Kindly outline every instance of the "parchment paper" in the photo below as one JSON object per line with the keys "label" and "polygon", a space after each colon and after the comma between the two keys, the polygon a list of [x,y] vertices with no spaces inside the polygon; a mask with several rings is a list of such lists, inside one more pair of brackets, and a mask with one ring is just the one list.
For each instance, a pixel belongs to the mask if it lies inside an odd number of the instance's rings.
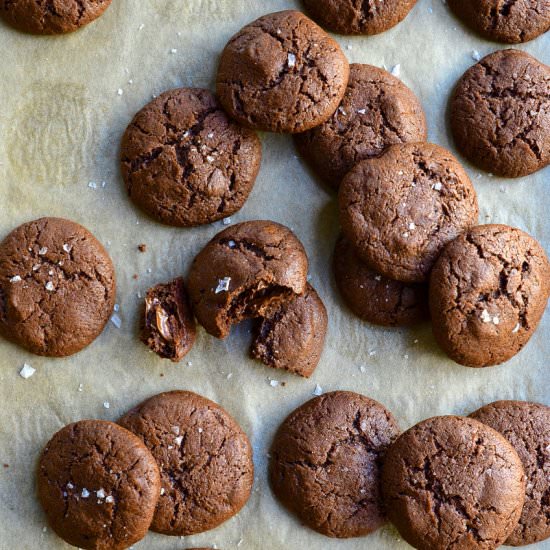
{"label": "parchment paper", "polygon": [[[118,419],[129,407],[158,392],[179,388],[196,391],[222,404],[239,421],[254,443],[256,474],[253,496],[241,514],[214,531],[181,540],[152,534],[134,548],[154,550],[216,545],[222,549],[271,550],[317,548],[401,550],[408,547],[389,526],[366,538],[336,542],[303,527],[274,500],[266,481],[267,452],[275,429],[289,412],[312,396],[317,384],[325,391],[348,388],[379,400],[395,413],[403,429],[431,415],[468,413],[491,400],[513,398],[539,401],[550,405],[550,315],[546,315],[525,351],[502,367],[474,370],[453,364],[436,347],[428,325],[408,330],[384,329],[363,323],[350,314],[337,295],[329,265],[338,227],[334,197],[323,190],[298,157],[289,136],[263,135],[264,160],[253,194],[232,222],[262,218],[273,219],[293,228],[310,253],[312,282],[329,308],[330,325],[325,352],[313,377],[308,381],[273,370],[249,359],[250,325],[239,326],[226,341],[216,340],[201,330],[192,353],[178,367],[159,359],[136,340],[139,297],[150,285],[186,273],[194,255],[223,225],[219,223],[191,230],[169,228],[153,222],[135,209],[125,195],[118,167],[118,143],[128,121],[153,95],[180,85],[213,87],[218,56],[229,37],[248,22],[265,13],[299,6],[298,0],[116,0],[100,20],[71,36],[48,38],[23,35],[0,23],[0,239],[22,222],[44,215],[65,216],[86,225],[109,249],[117,269],[120,329],[111,322],[99,339],[81,353],[69,359],[39,359],[4,341],[0,342],[0,550],[44,550],[69,548],[49,530],[35,496],[35,465],[41,448],[55,431],[67,423],[84,418]],[[430,140],[453,149],[445,122],[446,104],[455,81],[474,62],[473,50],[484,56],[500,46],[475,37],[452,16],[442,0],[421,0],[403,24],[377,37],[338,38],[350,61],[400,68],[401,77],[419,96],[427,113]],[[550,168],[520,180],[502,180],[483,174],[463,160],[479,194],[482,222],[504,222],[529,231],[549,250],[550,228],[548,209]],[[520,47],[550,65],[550,34]],[[27,381],[17,374],[26,361],[37,370]],[[139,243],[147,243],[147,253],[136,251]],[[536,549],[550,548],[550,543],[540,543]]]}

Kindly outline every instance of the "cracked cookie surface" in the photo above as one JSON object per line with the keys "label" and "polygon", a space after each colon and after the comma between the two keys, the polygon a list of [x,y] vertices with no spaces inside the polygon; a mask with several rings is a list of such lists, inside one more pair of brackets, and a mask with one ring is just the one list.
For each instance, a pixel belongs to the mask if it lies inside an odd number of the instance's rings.
{"label": "cracked cookie surface", "polygon": [[9,234],[0,245],[0,332],[3,336],[36,354],[54,357],[68,356],[78,352],[91,343],[102,331],[112,312],[115,298],[115,276],[112,261],[104,248],[88,230],[72,221],[56,218],[42,218],[22,225]]}
{"label": "cracked cookie surface", "polygon": [[526,474],[526,499],[518,525],[507,540],[505,544],[516,546],[532,544],[550,538],[550,407],[537,403],[518,401],[497,401],[481,408],[469,416],[491,427],[500,433],[510,442],[517,452],[523,464]]}
{"label": "cracked cookie surface", "polygon": [[407,284],[387,278],[370,269],[357,255],[352,245],[345,237],[341,236],[336,243],[333,261],[333,269],[337,286],[344,301],[354,314],[366,321],[374,324],[386,326],[404,326],[418,323],[429,319],[428,302],[428,286],[423,284]]}
{"label": "cracked cookie surface", "polygon": [[184,88],[169,91],[160,95],[138,112],[128,127],[122,139],[121,162],[123,177],[131,200],[152,217],[166,224],[183,227],[201,225],[225,218],[241,209],[252,190],[261,162],[261,144],[256,134],[230,121],[211,92],[203,89]]}
{"label": "cracked cookie surface", "polygon": [[473,419],[450,416],[430,418],[407,430],[388,450],[382,470],[382,490],[389,517],[405,540],[418,550],[492,550],[503,544],[517,525],[524,501],[525,477],[521,460],[514,449],[503,436],[491,428]]}
{"label": "cracked cookie surface", "polygon": [[253,466],[251,445],[246,435],[234,419],[219,405],[195,393],[184,391],[173,391],[154,396],[138,406],[123,417],[119,423],[140,437],[151,451],[159,466],[162,485],[161,494],[151,529],[162,534],[185,536],[213,529],[236,514],[245,504],[249,498],[253,482]]}
{"label": "cracked cookie surface", "polygon": [[381,33],[393,27],[402,21],[415,5],[417,0],[302,0],[311,15],[320,25],[336,33],[355,35],[359,34],[372,35]]}
{"label": "cracked cookie surface", "polygon": [[503,177],[523,177],[541,169],[550,163],[550,68],[525,52],[509,49],[490,54],[465,72],[458,83],[450,103],[450,123],[456,145],[468,160],[480,168]]}
{"label": "cracked cookie surface", "polygon": [[345,95],[337,110],[325,123],[307,132],[295,135],[295,142],[300,153],[308,162],[314,171],[330,186],[337,189],[341,180],[358,161],[380,155],[389,145],[407,142],[421,142],[427,139],[426,121],[422,107],[413,92],[398,79],[386,71],[370,65],[352,64],[350,68],[350,76]]}
{"label": "cracked cookie surface", "polygon": [[458,17],[474,30],[489,39],[506,43],[520,43],[529,41],[546,32],[550,27],[550,2],[546,0],[448,0],[448,4]]}
{"label": "cracked cookie surface", "polygon": [[305,292],[300,295],[291,296],[288,300],[273,304],[263,313],[262,320],[257,329],[251,349],[251,356],[261,361],[266,365],[275,368],[286,370],[307,378],[312,375],[320,360],[323,350],[328,322],[327,311],[320,297],[311,285],[307,284]]}
{"label": "cracked cookie surface", "polygon": [[193,260],[188,279],[188,288],[194,312],[198,321],[208,333],[219,338],[225,338],[229,333],[231,326],[245,319],[262,317],[264,312],[274,303],[305,291],[307,282],[308,260],[302,244],[290,229],[277,223],[269,221],[250,221],[231,226],[216,235]]}
{"label": "cracked cookie surface", "polygon": [[536,329],[545,309],[550,291],[550,264],[542,247],[537,241],[523,231],[508,226],[495,224],[475,227],[460,236],[446,247],[437,261],[432,272],[430,282],[430,306],[435,338],[451,359],[463,365],[474,367],[484,367],[503,363],[519,352],[527,343]]}
{"label": "cracked cookie surface", "polygon": [[14,27],[25,32],[44,35],[61,34],[72,32],[88,24],[100,16],[111,5],[111,0],[0,0],[0,16],[7,22]]}
{"label": "cracked cookie surface", "polygon": [[339,45],[312,21],[300,12],[290,10],[266,15],[246,26],[230,39],[222,54],[217,75],[217,90],[220,101],[226,110],[235,120],[248,127],[261,130],[286,133],[294,133],[306,131],[324,122],[334,113],[344,94],[349,76],[348,62]]}
{"label": "cracked cookie surface", "polygon": [[365,535],[379,528],[386,520],[380,494],[379,481],[381,463],[388,446],[398,437],[399,429],[391,413],[378,402],[353,392],[337,391],[312,399],[291,413],[279,428],[271,448],[270,475],[271,486],[278,499],[304,523],[314,530],[331,537],[346,538]]}
{"label": "cracked cookie surface", "polygon": [[339,193],[340,217],[343,232],[355,248],[358,256],[377,272],[391,279],[407,282],[423,282],[427,280],[434,262],[444,245],[455,238],[464,230],[476,224],[478,219],[478,207],[476,193],[465,170],[450,152],[436,145],[427,143],[391,145],[381,157],[361,161],[343,179]]}
{"label": "cracked cookie surface", "polygon": [[38,468],[38,497],[54,532],[71,545],[88,550],[124,550],[145,537],[151,523],[160,492],[160,479],[159,470],[154,458],[138,437],[114,423],[97,420],[85,420],[68,425],[55,434],[46,446],[41,456]]}

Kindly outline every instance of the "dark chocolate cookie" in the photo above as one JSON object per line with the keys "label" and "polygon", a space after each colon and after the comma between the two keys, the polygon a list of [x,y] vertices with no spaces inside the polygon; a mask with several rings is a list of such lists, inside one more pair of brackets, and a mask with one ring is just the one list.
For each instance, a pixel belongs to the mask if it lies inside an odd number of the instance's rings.
{"label": "dark chocolate cookie", "polygon": [[371,270],[357,255],[353,247],[345,237],[341,236],[336,244],[333,261],[333,267],[337,286],[343,299],[348,307],[360,318],[371,323],[386,326],[397,326],[410,325],[424,321],[429,318],[428,298],[428,285],[412,284],[407,284],[387,278]]}
{"label": "dark chocolate cookie", "polygon": [[258,359],[268,366],[289,371],[307,378],[311,376],[320,360],[324,345],[328,322],[327,311],[321,299],[313,287],[308,284],[303,294],[291,296],[288,300],[275,303],[264,312],[262,320],[258,328],[251,350],[252,357]]}
{"label": "dark chocolate cookie", "polygon": [[504,177],[519,177],[528,175],[545,167],[550,163],[550,68],[525,52],[510,49],[496,52],[485,57],[478,63],[466,71],[458,83],[450,104],[450,119],[452,132],[457,146],[468,160],[480,168]]}
{"label": "dark chocolate cookie", "polygon": [[40,459],[38,470],[38,497],[54,532],[71,545],[88,550],[120,550],[128,548],[145,537],[150,526],[161,489],[159,469],[152,455],[139,438],[125,429],[113,423],[99,420],[85,420],[68,425],[55,434],[46,446]]}
{"label": "dark chocolate cookie", "polygon": [[451,359],[463,365],[474,367],[492,366],[507,361],[524,347],[536,329],[545,309],[550,292],[550,264],[540,244],[521,230],[502,225],[482,225],[469,230],[447,246],[434,266],[430,281],[430,306],[435,338]]}
{"label": "dark chocolate cookie", "polygon": [[291,413],[279,428],[271,448],[270,477],[272,489],[279,500],[304,523],[316,531],[331,537],[345,538],[365,535],[377,529],[386,521],[380,494],[379,481],[381,462],[388,447],[398,436],[399,428],[391,413],[379,403],[362,395],[350,392],[339,391],[326,394],[309,401]]}
{"label": "dark chocolate cookie", "polygon": [[242,128],[228,119],[211,92],[207,90],[185,88],[164,92],[138,112],[128,127],[122,139],[121,154],[122,173],[129,195],[133,202],[150,215],[163,223],[175,226],[193,226],[209,223],[231,215],[243,206],[253,187],[261,162],[261,144],[256,134],[250,130]]}
{"label": "dark chocolate cookie", "polygon": [[410,142],[421,142],[427,140],[427,132],[425,116],[421,105],[413,92],[398,79],[386,71],[370,65],[351,64],[350,69],[350,77],[345,95],[338,109],[325,123],[307,132],[295,136],[295,141],[300,153],[323,180],[334,188],[338,188],[341,180],[358,161],[380,155],[390,144]]}
{"label": "dark chocolate cookie", "polygon": [[518,401],[498,401],[485,406],[474,412],[470,416],[498,431],[513,445],[523,463],[527,478],[525,503],[519,523],[506,542],[509,545],[518,546],[532,544],[550,538],[550,407],[541,404]]}
{"label": "dark chocolate cookie", "polygon": [[311,15],[319,24],[336,33],[351,35],[372,35],[381,33],[393,27],[402,21],[415,5],[417,0],[302,0]]}
{"label": "dark chocolate cookie", "polygon": [[115,276],[112,262],[104,248],[88,230],[75,222],[58,218],[43,218],[21,225],[9,234],[0,245],[0,332],[3,336],[38,355],[58,357],[74,354],[88,345],[100,334],[112,313],[115,297]]}
{"label": "dark chocolate cookie", "polygon": [[356,165],[343,180],[339,191],[340,218],[344,235],[349,239],[360,257],[373,269],[389,278],[405,282],[423,282],[427,280],[434,262],[444,245],[478,221],[478,207],[476,193],[464,169],[450,152],[439,146],[427,143],[391,145],[382,156],[363,161]]}
{"label": "dark chocolate cookie", "polygon": [[142,330],[140,337],[143,342],[162,358],[166,358],[176,362],[180,361],[191,349],[194,343],[196,335],[196,330],[194,318],[183,278],[178,278],[169,283],[156,285],[148,290],[145,299],[145,311]]}
{"label": "dark chocolate cookie", "polygon": [[521,461],[514,449],[503,436],[491,428],[475,420],[452,416],[430,418],[409,429],[391,446],[386,455],[382,471],[382,489],[389,518],[406,541],[419,550],[438,550],[463,549],[492,550],[503,544],[516,527],[524,503],[525,477]]}
{"label": "dark chocolate cookie", "polygon": [[529,41],[546,32],[550,27],[550,2],[546,0],[522,0],[518,1],[500,0],[448,0],[448,4],[455,14],[474,30],[488,39],[506,43],[520,43]]}
{"label": "dark chocolate cookie", "polygon": [[35,34],[48,35],[69,33],[75,31],[100,17],[110,4],[112,0],[0,0],[0,16],[12,26],[22,31]]}
{"label": "dark chocolate cookie", "polygon": [[302,244],[288,228],[272,221],[250,221],[231,226],[216,235],[194,259],[188,279],[188,288],[194,311],[198,321],[208,333],[219,338],[225,338],[229,333],[231,326],[245,319],[261,317],[274,302],[287,299],[296,294],[301,294],[305,291],[307,282],[308,260]]}
{"label": "dark chocolate cookie", "polygon": [[348,61],[337,43],[312,21],[300,12],[290,10],[266,15],[246,26],[229,41],[222,54],[217,77],[217,89],[220,101],[228,113],[240,123],[253,129],[287,133],[294,133],[306,131],[326,121],[335,111],[344,95],[349,75]]}
{"label": "dark chocolate cookie", "polygon": [[246,435],[234,419],[219,405],[195,393],[183,391],[173,391],[154,396],[125,415],[119,423],[143,439],[157,461],[160,469],[162,486],[161,494],[151,529],[162,534],[185,536],[213,529],[239,512],[249,498],[253,482],[253,466],[251,445]]}

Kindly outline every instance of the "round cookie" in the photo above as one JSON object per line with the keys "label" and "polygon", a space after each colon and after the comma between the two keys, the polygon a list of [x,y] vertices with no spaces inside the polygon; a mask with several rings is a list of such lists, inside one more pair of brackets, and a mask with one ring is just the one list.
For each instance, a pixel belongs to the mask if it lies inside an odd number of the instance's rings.
{"label": "round cookie", "polygon": [[163,223],[174,226],[186,227],[210,223],[231,215],[243,206],[253,187],[261,162],[261,144],[256,134],[230,121],[211,92],[203,89],[182,88],[165,92],[156,98],[137,113],[124,134],[121,147],[121,160],[122,172],[128,193],[133,202],[152,217]]}
{"label": "round cookie", "polygon": [[88,345],[101,333],[113,310],[115,297],[115,276],[112,261],[103,247],[89,231],[75,222],[58,218],[43,218],[21,225],[9,234],[0,245],[0,334],[37,355],[56,357],[68,356],[78,352]]}
{"label": "round cookie", "polygon": [[418,0],[302,0],[311,15],[319,24],[333,32],[349,35],[373,35],[381,33],[393,27],[405,19]]}
{"label": "round cookie", "polygon": [[266,15],[246,26],[231,39],[222,53],[217,76],[217,90],[220,101],[227,112],[241,124],[254,129],[286,133],[303,132],[325,122],[335,111],[344,95],[349,75],[348,61],[337,43],[312,21],[300,12],[289,10]]}
{"label": "round cookie", "polygon": [[289,371],[307,378],[312,375],[320,360],[324,345],[328,322],[327,311],[321,299],[313,287],[308,283],[304,294],[292,296],[287,300],[275,303],[265,311],[251,348],[251,355],[268,366]]}
{"label": "round cookie", "polygon": [[450,103],[450,124],[456,145],[467,159],[480,168],[503,177],[522,177],[538,171],[550,163],[550,68],[523,51],[508,49],[490,54],[465,72],[458,83]]}
{"label": "round cookie", "polygon": [[188,289],[196,318],[208,333],[219,338],[225,338],[229,333],[231,326],[245,319],[261,317],[274,302],[287,299],[296,294],[301,294],[305,291],[307,282],[308,260],[302,244],[292,232],[284,226],[270,221],[250,221],[231,226],[216,235],[193,260],[188,279]]}
{"label": "round cookie", "polygon": [[379,481],[381,462],[388,447],[398,436],[399,428],[391,413],[378,402],[353,392],[337,391],[314,398],[291,413],[279,428],[271,448],[270,477],[271,486],[277,498],[307,526],[329,537],[347,538],[365,535],[379,528],[386,520],[380,494]]}
{"label": "round cookie", "polygon": [[238,513],[249,498],[253,482],[253,466],[251,445],[246,435],[234,419],[219,405],[195,393],[184,391],[173,391],[154,396],[127,413],[118,423],[141,437],[159,464],[162,485],[161,494],[151,528],[157,532],[169,535],[185,536],[213,529]]}
{"label": "round cookie", "polygon": [[524,503],[525,477],[522,464],[514,448],[495,430],[475,420],[452,416],[430,418],[409,429],[387,451],[382,471],[382,491],[389,518],[406,541],[418,550],[431,550],[467,549],[492,550],[504,543],[517,524]]}
{"label": "round cookie", "polygon": [[433,330],[436,340],[451,359],[463,365],[473,367],[485,367],[500,364],[510,359],[524,347],[536,329],[545,309],[550,292],[550,264],[540,244],[530,236],[520,230],[503,225],[484,225],[473,228],[459,237],[445,248],[433,269],[430,281],[430,306]]}
{"label": "round cookie", "polygon": [[382,156],[359,162],[343,179],[339,192],[340,218],[343,233],[350,241],[360,257],[374,270],[388,278],[405,282],[423,282],[427,280],[434,262],[444,245],[458,236],[461,232],[478,222],[478,207],[476,193],[464,169],[450,152],[439,146],[427,143],[391,145]]}
{"label": "round cookie", "polygon": [[459,18],[471,28],[490,40],[507,43],[520,43],[529,41],[546,32],[550,27],[550,3],[546,0],[523,0],[515,2],[504,2],[500,0],[448,0],[448,5]]}
{"label": "round cookie", "polygon": [[114,423],[98,420],[86,420],[67,425],[55,434],[46,446],[41,456],[38,469],[38,497],[54,532],[71,545],[88,550],[120,550],[128,548],[146,536],[151,523],[160,492],[160,477],[158,467],[152,455],[138,437]]}
{"label": "round cookie", "polygon": [[337,189],[341,180],[358,161],[380,155],[389,145],[397,143],[427,141],[427,132],[425,116],[420,103],[412,91],[397,78],[386,71],[370,65],[352,64],[350,68],[350,76],[347,89],[339,108],[325,123],[307,132],[295,135],[295,142],[300,153],[307,161],[312,168],[326,183]]}
{"label": "round cookie", "polygon": [[57,0],[53,1],[29,0],[0,0],[0,16],[8,23],[19,30],[33,34],[48,35],[63,34],[75,31],[100,17],[110,4],[112,0]]}
{"label": "round cookie", "polygon": [[505,544],[516,546],[531,544],[550,538],[550,407],[541,404],[518,401],[497,401],[481,408],[469,416],[493,428],[503,435],[514,447],[523,463],[527,479],[525,504],[518,524]]}
{"label": "round cookie", "polygon": [[358,256],[348,240],[341,236],[336,243],[333,261],[333,267],[336,283],[343,300],[355,315],[368,322],[379,325],[388,326],[402,326],[415,324],[429,319],[428,298],[428,285],[408,284],[393,280],[380,275],[368,268]]}

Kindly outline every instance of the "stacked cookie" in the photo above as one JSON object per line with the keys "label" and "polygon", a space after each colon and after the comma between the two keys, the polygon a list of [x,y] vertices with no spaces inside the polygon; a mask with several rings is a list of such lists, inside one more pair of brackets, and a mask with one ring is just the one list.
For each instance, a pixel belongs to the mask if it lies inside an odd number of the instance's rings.
{"label": "stacked cookie", "polygon": [[495,402],[480,409],[467,418],[455,416],[436,417],[423,421],[400,435],[398,426],[392,414],[380,404],[364,396],[350,392],[332,392],[309,401],[290,414],[280,427],[272,444],[270,471],[271,486],[278,499],[307,526],[327,536],[345,538],[365,535],[377,529],[389,518],[406,541],[419,550],[447,550],[451,548],[475,548],[494,549],[503,544],[522,545],[544,540],[550,537],[550,481],[550,408],[540,404],[512,401]]}
{"label": "stacked cookie", "polygon": [[141,540],[149,529],[166,535],[177,536],[191,535],[213,529],[239,512],[249,498],[253,482],[253,467],[251,445],[246,435],[234,419],[216,403],[191,392],[174,391],[154,396],[126,414],[118,423],[94,420],[85,420],[68,425],[55,434],[44,449],[38,466],[38,495],[52,529],[69,544],[84,549],[122,550]]}

